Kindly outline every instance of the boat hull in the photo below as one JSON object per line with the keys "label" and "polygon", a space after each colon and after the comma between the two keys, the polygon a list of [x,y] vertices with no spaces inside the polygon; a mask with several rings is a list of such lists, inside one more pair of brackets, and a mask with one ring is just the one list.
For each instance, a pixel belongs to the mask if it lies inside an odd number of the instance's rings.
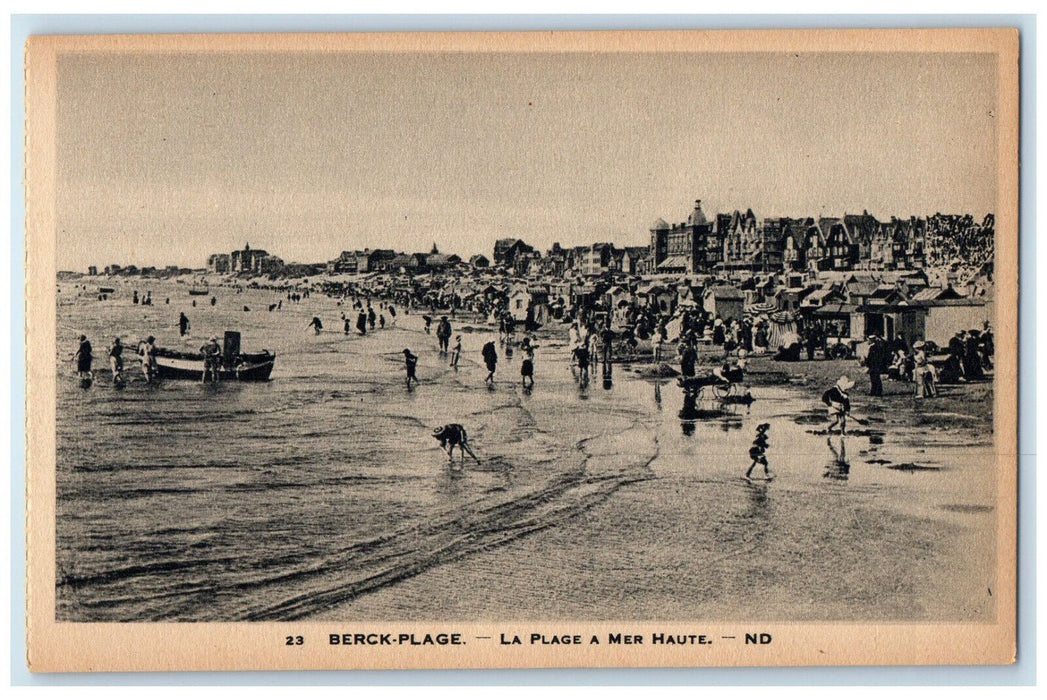
{"label": "boat hull", "polygon": [[[224,365],[219,369],[218,376],[219,381],[268,381],[274,367],[276,355],[268,353],[249,355],[241,355],[237,357],[237,362],[231,366]],[[204,361],[202,356],[168,356],[157,354],[156,361],[158,378],[166,380],[179,380],[202,381],[204,376]]]}

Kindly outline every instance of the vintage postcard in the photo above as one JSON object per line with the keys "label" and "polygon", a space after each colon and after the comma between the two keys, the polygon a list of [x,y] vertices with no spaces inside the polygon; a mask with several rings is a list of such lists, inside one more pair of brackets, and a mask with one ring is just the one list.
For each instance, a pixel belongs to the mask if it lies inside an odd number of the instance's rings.
{"label": "vintage postcard", "polygon": [[28,655],[32,671],[601,667],[1013,663],[1015,653],[1018,214],[1018,31],[950,30],[103,36],[36,36],[27,43]]}

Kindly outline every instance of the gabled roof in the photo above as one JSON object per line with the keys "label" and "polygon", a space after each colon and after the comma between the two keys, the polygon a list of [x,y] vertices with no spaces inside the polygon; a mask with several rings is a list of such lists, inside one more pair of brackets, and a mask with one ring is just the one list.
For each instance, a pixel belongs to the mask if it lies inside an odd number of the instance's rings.
{"label": "gabled roof", "polygon": [[460,257],[456,255],[440,254],[428,254],[425,259],[427,265],[436,267],[450,265],[460,261]]}
{"label": "gabled roof", "polygon": [[849,313],[857,312],[859,308],[857,304],[841,303],[836,304],[830,304],[820,308],[814,312],[817,315],[827,315]]}
{"label": "gabled roof", "polygon": [[743,300],[745,296],[742,291],[733,287],[725,286],[714,286],[706,289],[703,296],[713,296],[719,299],[730,300]]}
{"label": "gabled roof", "polygon": [[807,294],[804,300],[805,305],[821,304],[833,294],[842,299],[843,295],[835,286],[829,287],[821,287]]}
{"label": "gabled roof", "polygon": [[849,295],[866,296],[872,295],[880,286],[878,282],[870,280],[853,280],[845,283],[845,287]]}
{"label": "gabled roof", "polygon": [[868,243],[876,234],[880,228],[880,224],[876,218],[866,212],[860,215],[851,215],[845,214],[843,218],[844,225],[853,241],[858,241],[862,243]]}
{"label": "gabled roof", "polygon": [[964,298],[961,294],[950,285],[945,287],[929,287],[916,292],[912,297],[912,302],[938,301],[949,300],[956,300]]}
{"label": "gabled roof", "polygon": [[966,297],[956,299],[927,300],[911,304],[914,306],[925,307],[974,306],[982,307],[986,304],[986,299]]}

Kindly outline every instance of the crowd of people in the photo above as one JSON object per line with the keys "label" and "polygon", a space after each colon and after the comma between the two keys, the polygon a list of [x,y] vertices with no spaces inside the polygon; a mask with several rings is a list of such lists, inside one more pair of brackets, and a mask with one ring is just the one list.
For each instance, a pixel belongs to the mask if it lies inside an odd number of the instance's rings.
{"label": "crowd of people", "polygon": [[[724,319],[699,307],[690,307],[673,316],[653,309],[624,308],[619,316],[595,307],[577,312],[567,329],[570,366],[577,383],[583,387],[589,383],[591,370],[599,363],[602,367],[605,388],[610,388],[611,365],[622,356],[634,358],[639,341],[650,341],[652,363],[677,362],[685,393],[692,378],[729,385],[742,383],[750,354],[772,352],[769,318],[753,314]],[[917,398],[932,398],[938,394],[938,383],[979,382],[992,367],[994,348],[992,332],[987,322],[984,328],[958,331],[943,349],[922,340],[910,343],[900,332],[892,337],[869,336],[862,363],[869,376],[870,397],[884,396],[883,378],[912,384]],[[516,338],[520,324],[505,308],[491,307],[498,331],[497,339],[487,339],[480,350],[486,387],[494,388],[501,354],[510,359],[515,347],[521,355],[520,382],[525,393],[534,390],[537,343],[527,327],[517,346]],[[338,307],[350,307],[341,313],[342,329],[347,336],[354,331],[361,336],[397,325],[397,307],[391,300],[356,294],[338,299]],[[819,352],[827,359],[832,359],[831,347],[840,330],[829,323],[807,318],[789,344],[778,348],[775,360],[814,360]],[[424,334],[436,334],[437,354],[457,372],[463,356],[462,335],[454,332],[454,312],[437,315],[430,310],[421,316]],[[854,381],[845,375],[822,395],[829,418],[827,433],[846,434]],[[751,480],[754,470],[762,465],[767,481],[772,478],[767,457],[769,424],[761,424],[749,452],[751,462],[744,478]],[[200,349],[204,367],[203,382],[217,382],[222,364],[222,348],[213,336]],[[451,458],[454,447],[469,453],[464,426],[450,423],[434,432]],[[138,344],[137,353],[147,382],[153,381],[157,373],[155,337],[150,336]],[[82,383],[90,384],[93,357],[90,341],[82,335],[74,357]],[[115,337],[107,353],[115,384],[124,384],[124,343]],[[418,375],[419,355],[406,346],[402,351],[407,389],[413,390],[421,381]],[[192,328],[186,313],[179,313],[177,325],[180,336],[187,336]],[[318,335],[323,329],[323,320],[315,315],[308,325]],[[297,303],[309,293],[293,292],[286,298]],[[708,377],[697,377],[704,360],[709,369]],[[408,315],[411,304],[401,310]]]}
{"label": "crowd of people", "polygon": [[944,266],[956,270],[966,267],[975,267],[993,258],[995,237],[993,214],[987,214],[980,223],[976,222],[972,215],[950,215],[936,214],[927,218],[927,226],[925,240],[925,265],[929,267]]}
{"label": "crowd of people", "polygon": [[914,384],[916,398],[931,398],[937,396],[939,383],[953,384],[985,380],[985,371],[992,368],[994,349],[993,333],[987,321],[982,329],[961,330],[954,335],[944,349],[919,339],[910,345],[901,332],[890,338],[883,338],[875,334],[868,336],[868,350],[863,362],[870,379],[870,396],[883,396],[883,377]]}

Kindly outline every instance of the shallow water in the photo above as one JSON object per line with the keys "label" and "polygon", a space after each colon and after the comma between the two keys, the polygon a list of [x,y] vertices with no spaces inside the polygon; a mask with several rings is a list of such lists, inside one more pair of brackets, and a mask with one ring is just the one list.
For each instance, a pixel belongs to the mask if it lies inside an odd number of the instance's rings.
{"label": "shallow water", "polygon": [[[129,286],[104,303],[65,283],[59,293],[57,575],[59,620],[254,620],[326,617],[436,619],[455,612],[440,595],[409,594],[427,581],[486,575],[487,615],[536,619],[544,613],[620,617],[629,612],[668,619],[690,613],[655,591],[619,605],[612,588],[629,580],[628,566],[616,573],[615,555],[649,535],[657,541],[658,525],[645,525],[648,514],[681,506],[693,521],[733,502],[744,509],[772,494],[776,516],[759,527],[802,529],[819,506],[942,523],[942,552],[993,526],[991,445],[959,445],[953,432],[934,445],[916,429],[847,437],[816,435],[822,413],[791,386],[755,387],[752,406],[701,404],[726,416],[696,422],[679,419],[684,396],[675,383],[651,384],[616,365],[607,390],[598,371],[584,390],[572,380],[565,346],[553,341],[538,349],[535,391],[519,388],[519,358],[500,362],[496,388],[485,389],[478,350],[488,335],[465,333],[461,371],[452,371],[415,315],[400,314],[399,327],[360,337],[343,335],[336,301],[316,296],[269,313],[265,308],[280,298],[276,292],[217,290],[218,304],[193,306],[184,286],[153,286],[154,307],[131,305]],[[128,356],[129,385],[118,391],[101,370],[92,388],[80,389],[68,360],[80,331],[89,335],[100,358],[114,333],[133,346],[140,337],[154,333],[160,346],[196,349],[208,335],[241,330],[244,350],[271,349],[279,354],[271,382],[259,384],[169,382],[147,387]],[[646,569],[708,566],[711,551],[734,551],[753,537],[751,518],[685,533],[705,543],[682,562],[648,546]],[[481,461],[453,471],[429,431],[444,422],[462,422]],[[601,561],[592,589],[563,587],[541,601],[534,578],[555,579],[564,559]],[[771,422],[769,457],[776,481],[750,485],[742,481],[756,424]],[[401,351],[408,346],[419,356],[420,387],[406,391]],[[483,565],[508,555],[531,575],[502,579]],[[192,340],[179,340],[175,321],[183,309],[193,322]],[[625,528],[601,522],[611,511],[632,523]],[[319,337],[305,327],[315,314],[326,324]],[[470,620],[480,614],[466,604],[459,614]],[[614,531],[633,533],[626,543]]]}

